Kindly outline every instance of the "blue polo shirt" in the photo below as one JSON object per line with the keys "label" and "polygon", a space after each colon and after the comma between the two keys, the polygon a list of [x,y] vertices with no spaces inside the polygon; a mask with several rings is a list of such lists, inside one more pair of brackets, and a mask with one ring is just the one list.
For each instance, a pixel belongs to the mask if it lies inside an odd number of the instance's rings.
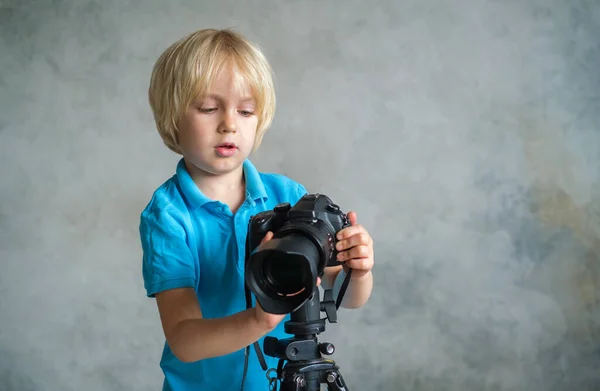
{"label": "blue polo shirt", "polygon": [[[246,240],[249,218],[256,213],[273,208],[281,202],[290,202],[293,206],[306,192],[306,188],[283,175],[260,173],[248,159],[242,164],[246,182],[246,199],[234,215],[226,204],[210,199],[199,190],[188,173],[182,158],[177,165],[175,174],[158,188],[141,214],[139,229],[143,254],[142,272],[147,296],[154,297],[157,292],[175,288],[190,287],[195,289],[204,318],[220,318],[245,310],[244,269]],[[207,359],[192,363],[178,361],[165,341],[160,364],[165,377],[162,391],[240,391],[245,358],[244,349],[224,356]],[[253,346],[251,347],[244,391],[261,391],[269,389],[266,374],[261,367]],[[283,324],[287,318],[268,335],[280,338],[291,337],[284,332]],[[276,368],[278,359],[264,355],[269,368]],[[264,337],[259,342],[262,350]]]}

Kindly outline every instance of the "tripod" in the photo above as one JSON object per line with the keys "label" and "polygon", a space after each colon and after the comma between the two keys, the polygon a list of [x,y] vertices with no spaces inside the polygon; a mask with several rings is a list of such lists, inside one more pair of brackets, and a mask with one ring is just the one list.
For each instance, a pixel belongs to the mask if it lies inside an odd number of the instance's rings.
{"label": "tripod", "polygon": [[[337,322],[336,305],[331,290],[325,290],[323,303],[320,302],[319,290],[315,286],[312,296],[298,309],[290,314],[290,320],[284,323],[285,332],[295,337],[278,340],[274,337],[266,337],[264,341],[264,353],[269,356],[279,358],[278,370],[269,369],[267,376],[270,380],[270,390],[275,391],[277,380],[281,382],[280,391],[319,391],[322,384],[328,384],[328,391],[349,391],[338,368],[334,361],[322,356],[334,354],[335,346],[328,342],[319,343],[317,335],[325,330],[325,319],[320,319],[320,312],[325,311],[328,320],[333,323]],[[276,372],[276,376],[268,377],[274,371]],[[283,365],[286,360],[287,364]]]}

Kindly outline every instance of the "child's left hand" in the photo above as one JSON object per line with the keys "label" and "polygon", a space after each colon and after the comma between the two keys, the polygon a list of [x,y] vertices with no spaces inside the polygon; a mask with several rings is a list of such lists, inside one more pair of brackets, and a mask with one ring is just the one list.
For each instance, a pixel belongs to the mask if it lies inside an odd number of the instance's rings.
{"label": "child's left hand", "polygon": [[349,212],[348,216],[351,226],[345,228],[339,231],[337,235],[338,242],[335,248],[339,251],[337,260],[344,263],[344,268],[348,267],[352,269],[352,277],[359,278],[369,273],[374,265],[374,258],[373,241],[370,235],[365,228],[357,223],[356,212]]}

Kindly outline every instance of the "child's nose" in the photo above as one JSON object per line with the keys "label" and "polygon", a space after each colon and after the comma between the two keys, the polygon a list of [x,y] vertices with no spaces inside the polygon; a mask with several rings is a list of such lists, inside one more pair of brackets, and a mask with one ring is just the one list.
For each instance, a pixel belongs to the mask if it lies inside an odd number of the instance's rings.
{"label": "child's nose", "polygon": [[230,114],[225,114],[222,123],[220,127],[220,132],[225,133],[231,132],[235,132],[237,131],[237,127],[234,116]]}

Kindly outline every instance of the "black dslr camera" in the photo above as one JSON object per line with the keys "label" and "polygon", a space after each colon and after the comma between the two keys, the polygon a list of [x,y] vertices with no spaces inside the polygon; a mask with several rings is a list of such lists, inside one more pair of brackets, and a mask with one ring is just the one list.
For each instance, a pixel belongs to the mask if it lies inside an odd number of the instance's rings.
{"label": "black dslr camera", "polygon": [[[330,198],[321,194],[306,194],[292,208],[289,203],[278,204],[273,210],[265,211],[251,217],[249,224],[246,253],[245,282],[265,311],[274,314],[286,314],[295,311],[311,297],[316,287],[317,277],[322,277],[325,267],[341,265],[337,260],[336,237],[337,232],[350,225],[348,218]],[[274,232],[273,238],[258,249],[259,244],[268,231]]]}

